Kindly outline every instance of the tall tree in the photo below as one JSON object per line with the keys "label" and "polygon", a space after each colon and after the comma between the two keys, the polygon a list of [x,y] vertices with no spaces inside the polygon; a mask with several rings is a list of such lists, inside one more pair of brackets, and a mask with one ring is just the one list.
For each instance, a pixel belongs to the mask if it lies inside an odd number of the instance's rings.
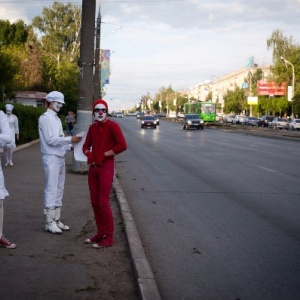
{"label": "tall tree", "polygon": [[56,2],[50,7],[44,7],[42,14],[42,16],[35,17],[32,22],[32,26],[40,31],[42,35],[41,44],[44,55],[49,56],[57,65],[58,70],[59,68],[59,64],[63,59],[76,62],[79,56],[80,37],[81,19],[81,8],[70,3],[64,4]]}

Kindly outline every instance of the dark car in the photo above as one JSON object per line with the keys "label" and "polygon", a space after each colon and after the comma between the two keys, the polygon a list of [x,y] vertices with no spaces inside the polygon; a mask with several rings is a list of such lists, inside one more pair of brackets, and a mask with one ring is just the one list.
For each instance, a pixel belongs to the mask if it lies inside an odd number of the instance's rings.
{"label": "dark car", "polygon": [[141,119],[145,114],[146,113],[140,112],[139,111],[136,115],[136,116],[137,119]]}
{"label": "dark car", "polygon": [[157,120],[156,118],[152,116],[146,116],[148,115],[141,117],[141,128],[152,128],[156,129],[157,125]]}
{"label": "dark car", "polygon": [[268,127],[269,123],[273,121],[274,117],[275,116],[263,116],[258,120],[257,125],[259,127]]}
{"label": "dark car", "polygon": [[187,130],[191,128],[195,128],[199,130],[199,129],[203,130],[204,126],[204,122],[203,121],[199,116],[198,114],[186,114],[184,118],[183,129],[187,129]]}

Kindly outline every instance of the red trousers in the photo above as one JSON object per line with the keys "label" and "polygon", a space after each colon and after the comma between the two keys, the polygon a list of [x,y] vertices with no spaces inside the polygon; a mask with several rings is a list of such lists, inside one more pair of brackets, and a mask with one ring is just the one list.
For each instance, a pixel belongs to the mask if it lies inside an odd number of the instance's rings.
{"label": "red trousers", "polygon": [[107,239],[111,240],[113,243],[114,222],[112,212],[110,205],[110,194],[112,186],[114,173],[114,160],[106,160],[103,165],[98,167],[90,166],[88,173],[88,181],[90,193],[91,204],[93,208],[95,220],[97,228],[97,236],[102,237],[100,236],[106,235]]}

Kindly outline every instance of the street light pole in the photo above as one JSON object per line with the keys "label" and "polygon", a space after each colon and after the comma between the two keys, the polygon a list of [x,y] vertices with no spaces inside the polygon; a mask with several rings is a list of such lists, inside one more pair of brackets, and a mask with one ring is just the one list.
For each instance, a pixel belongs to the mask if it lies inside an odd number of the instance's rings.
{"label": "street light pole", "polygon": [[294,66],[291,62],[287,60],[283,57],[282,56],[280,57],[285,63],[286,66],[287,68],[287,64],[291,65],[292,69],[292,94],[291,92],[292,106],[291,117],[294,118],[294,101],[293,97],[294,98],[295,82],[295,75]]}

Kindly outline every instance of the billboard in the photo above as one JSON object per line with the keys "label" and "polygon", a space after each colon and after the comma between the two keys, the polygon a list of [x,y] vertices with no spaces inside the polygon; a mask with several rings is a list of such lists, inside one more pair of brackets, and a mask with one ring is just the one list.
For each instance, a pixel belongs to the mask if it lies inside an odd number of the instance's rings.
{"label": "billboard", "polygon": [[246,67],[251,68],[254,66],[254,56],[252,56],[246,59]]}
{"label": "billboard", "polygon": [[262,80],[258,80],[260,81],[257,81],[257,95],[277,96],[282,96],[286,95],[286,82],[284,82],[280,84],[278,84],[274,82],[266,82]]}
{"label": "billboard", "polygon": [[109,84],[110,68],[110,50],[100,50],[100,60],[101,72],[101,76],[100,81],[101,79],[101,84]]}

